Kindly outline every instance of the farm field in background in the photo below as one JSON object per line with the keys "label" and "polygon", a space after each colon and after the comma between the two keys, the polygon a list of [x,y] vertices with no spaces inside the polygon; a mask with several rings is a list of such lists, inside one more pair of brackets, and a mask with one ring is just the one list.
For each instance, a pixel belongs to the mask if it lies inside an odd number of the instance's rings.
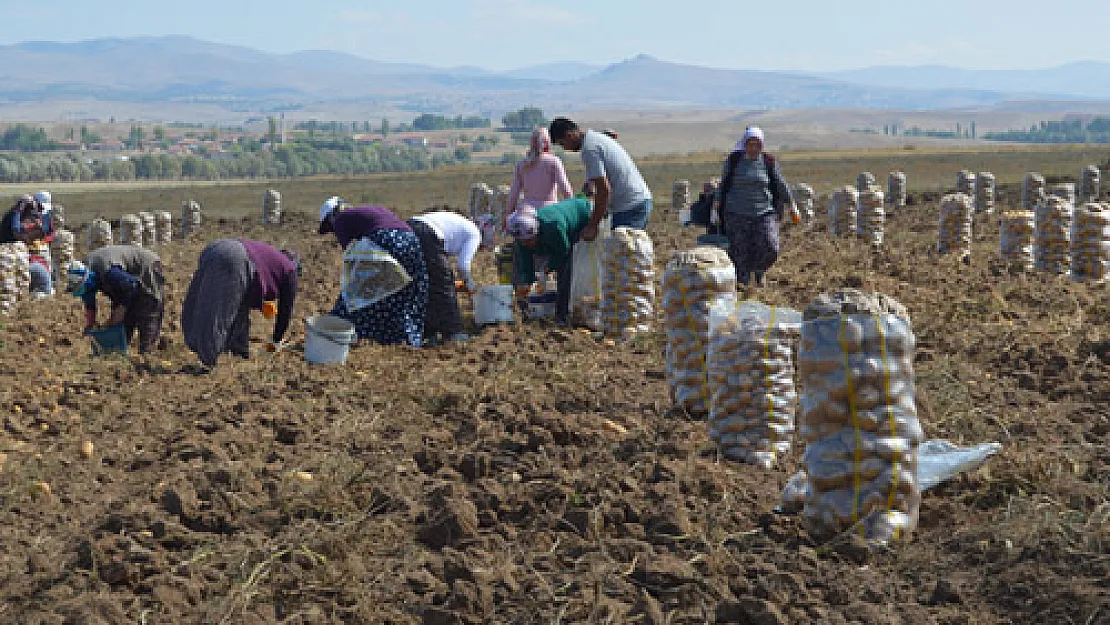
{"label": "farm field in background", "polygon": [[[851,538],[815,544],[794,516],[777,513],[782,487],[801,463],[799,447],[770,472],[721,460],[709,440],[705,424],[671,410],[663,375],[663,336],[657,332],[611,346],[586,333],[530,324],[490,327],[466,345],[422,351],[360,344],[342,368],[304,364],[302,318],[329,310],[338,290],[340,258],[333,239],[315,235],[316,209],[327,195],[394,206],[404,215],[442,203],[462,209],[471,182],[507,182],[508,170],[470,169],[372,176],[356,180],[305,180],[123,189],[50,187],[74,224],[144,210],[179,210],[182,199],[199,199],[207,220],[198,238],[157,248],[167,269],[166,347],[149,358],[93,359],[80,331],[81,305],[70,297],[28,303],[0,323],[0,372],[11,382],[0,388],[0,581],[0,623],[678,623],[1101,624],[1110,617],[1110,288],[1039,274],[1010,274],[997,260],[997,219],[977,216],[970,265],[935,255],[938,192],[954,187],[958,169],[993,170],[1000,184],[1002,209],[1018,202],[1017,182],[1027,170],[1074,179],[1084,165],[1106,161],[1105,151],[1069,149],[784,153],[783,166],[789,182],[809,182],[821,195],[868,169],[883,183],[892,168],[906,171],[914,204],[890,216],[882,252],[825,233],[822,201],[814,228],[787,232],[783,255],[758,298],[801,309],[822,292],[849,285],[892,295],[909,308],[917,338],[918,410],[926,436],[966,444],[999,441],[1004,450],[984,467],[925,493],[918,530],[909,543],[872,554]],[[260,239],[301,251],[306,267],[288,351],[270,356],[261,350],[269,324],[254,316],[255,358],[223,360],[215,373],[199,375],[178,330],[181,301],[204,242],[226,235]],[[671,252],[693,246],[698,230],[680,227],[669,205],[671,182],[683,177],[695,185],[720,171],[719,155],[641,159],[658,204],[650,228],[659,276]],[[262,192],[280,189],[288,221],[278,229],[260,226]],[[479,281],[495,281],[492,256],[483,251],[476,262]],[[576,155],[569,156],[572,184],[583,182]]]}

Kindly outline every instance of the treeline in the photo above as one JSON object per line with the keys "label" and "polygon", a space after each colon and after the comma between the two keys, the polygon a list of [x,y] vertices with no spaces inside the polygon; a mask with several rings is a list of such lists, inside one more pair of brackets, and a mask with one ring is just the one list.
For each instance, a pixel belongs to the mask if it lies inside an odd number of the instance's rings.
{"label": "treeline", "polygon": [[1087,122],[1079,119],[1055,121],[1042,121],[1026,130],[1015,130],[996,132],[988,132],[983,137],[988,140],[1039,143],[1110,143],[1110,118],[1102,117],[1096,117]]}
{"label": "treeline", "polygon": [[228,153],[224,158],[207,158],[196,155],[147,154],[126,158],[121,157],[88,160],[79,155],[54,153],[26,154],[14,153],[0,154],[0,182],[11,183],[65,181],[191,180],[210,180],[254,178],[287,178],[329,174],[348,175],[425,170],[469,160],[469,152],[430,155],[426,150],[404,147],[359,146],[349,150],[322,149],[294,143],[263,151]]}
{"label": "treeline", "polygon": [[55,142],[49,139],[44,129],[40,128],[33,128],[22,124],[18,124],[7,128],[0,137],[0,150],[28,152],[38,152],[58,150],[60,146]]}
{"label": "treeline", "polygon": [[460,115],[453,118],[428,113],[424,113],[414,119],[411,125],[414,130],[421,131],[460,129],[468,129],[491,128],[491,122],[489,118],[474,116],[464,117]]}

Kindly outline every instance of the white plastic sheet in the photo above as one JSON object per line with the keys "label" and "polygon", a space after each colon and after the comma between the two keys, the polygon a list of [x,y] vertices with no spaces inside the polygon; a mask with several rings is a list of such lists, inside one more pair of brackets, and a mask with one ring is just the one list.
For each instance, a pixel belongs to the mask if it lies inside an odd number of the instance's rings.
{"label": "white plastic sheet", "polygon": [[385,250],[366,237],[351,242],[344,253],[344,264],[341,276],[341,291],[348,309],[357,310],[378,302],[401,290],[411,281],[411,277],[400,263]]}

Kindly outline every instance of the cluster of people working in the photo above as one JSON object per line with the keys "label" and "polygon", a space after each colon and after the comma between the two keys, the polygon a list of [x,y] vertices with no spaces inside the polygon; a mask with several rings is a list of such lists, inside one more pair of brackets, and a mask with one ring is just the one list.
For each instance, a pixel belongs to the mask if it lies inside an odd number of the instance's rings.
{"label": "cluster of people working", "polygon": [[[554,271],[558,283],[555,322],[567,326],[574,245],[580,240],[593,241],[607,215],[613,227],[646,229],[652,213],[652,193],[628,152],[610,134],[582,128],[563,116],[532,133],[529,151],[514,169],[510,205],[502,230],[514,240],[514,285],[519,298],[523,298],[537,278]],[[412,278],[403,288],[370,305],[354,308],[340,295],[330,313],[354,324],[359,339],[421,347],[466,340],[458,298],[459,291],[477,291],[471,264],[483,241],[479,227],[464,216],[448,211],[429,212],[405,220],[382,206],[351,206],[336,196],[323,201],[319,214],[318,234],[332,234],[341,249],[364,237],[393,257]],[[303,266],[297,253],[246,239],[219,239],[208,244],[202,252],[183,303],[181,325],[186,344],[206,366],[213,367],[222,353],[249,358],[250,314],[254,310],[275,321],[268,351],[281,349],[291,318]],[[721,187],[715,196],[711,219],[720,225],[729,240],[729,253],[744,284],[751,278],[762,285],[763,273],[774,263],[779,251],[778,222],[785,206],[793,202],[775,158],[763,152],[763,132],[751,126],[726,162]],[[106,246],[90,253],[85,263],[73,262],[67,269],[67,291],[85,302],[87,329],[123,323],[128,339],[137,331],[139,353],[151,351],[158,343],[164,307],[164,280],[160,258],[150,250],[132,246]],[[0,234],[21,237],[44,236],[48,224],[34,204],[25,206],[21,197],[16,220],[6,216]],[[575,195],[560,158],[550,153],[552,143],[580,155],[588,178],[582,193]],[[112,301],[107,323],[98,325],[96,299],[99,292]]]}

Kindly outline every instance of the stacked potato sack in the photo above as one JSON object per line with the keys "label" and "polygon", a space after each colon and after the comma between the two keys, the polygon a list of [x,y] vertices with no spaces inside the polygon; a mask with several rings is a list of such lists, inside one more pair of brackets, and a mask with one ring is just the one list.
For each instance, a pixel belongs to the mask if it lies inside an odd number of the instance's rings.
{"label": "stacked potato sack", "polygon": [[158,244],[157,226],[156,219],[153,213],[143,211],[136,214],[142,225],[142,245],[149,248],[154,247]]}
{"label": "stacked potato sack", "polygon": [[493,196],[493,190],[485,183],[480,182],[471,185],[470,190],[468,206],[470,213],[471,219],[477,222],[478,218],[490,212]]}
{"label": "stacked potato sack", "polygon": [[650,331],[654,314],[655,292],[654,284],[655,280],[653,245],[646,231],[618,226],[603,243],[603,270],[600,307],[603,331],[608,335],[627,338],[636,333]]}
{"label": "stacked potato sack", "polygon": [[66,221],[66,212],[65,207],[59,204],[54,204],[50,212],[53,231],[57,231],[65,229]]}
{"label": "stacked potato sack", "polygon": [[865,240],[873,247],[878,247],[882,246],[884,238],[885,214],[884,205],[884,193],[875,189],[859,193],[858,210],[857,233],[859,237]]}
{"label": "stacked potato sack", "polygon": [[507,215],[511,188],[509,185],[498,185],[494,191],[490,206],[490,212],[493,216],[496,224],[503,224]]}
{"label": "stacked potato sack", "polygon": [[906,174],[901,171],[891,171],[888,176],[888,188],[887,201],[892,207],[901,208],[907,206],[907,191]]}
{"label": "stacked potato sack", "polygon": [[877,178],[870,172],[863,172],[857,175],[856,190],[860,193],[879,188],[877,186]]}
{"label": "stacked potato sack", "polygon": [[165,211],[160,211],[155,213],[156,227],[159,243],[167,244],[173,241],[173,218],[172,213]]}
{"label": "stacked potato sack", "polygon": [[706,355],[709,336],[709,322],[710,308],[717,303],[735,299],[736,276],[734,266],[724,249],[710,246],[701,246],[688,251],[678,251],[673,254],[664,271],[662,301],[666,339],[666,370],[668,384],[674,403],[694,415],[705,416],[709,411],[709,390],[707,384]]}
{"label": "stacked potato sack", "polygon": [[956,188],[956,193],[962,193],[974,198],[976,194],[976,175],[972,172],[968,170],[962,170],[957,173]]}
{"label": "stacked potato sack", "polygon": [[182,203],[182,224],[181,226],[182,238],[187,238],[191,236],[200,229],[202,222],[201,204],[194,200],[189,200]]}
{"label": "stacked potato sack", "polygon": [[1035,172],[1031,172],[1026,174],[1023,180],[1022,193],[1022,210],[1033,212],[1044,200],[1046,195],[1045,189],[1046,185],[1045,178],[1040,174]]}
{"label": "stacked potato sack", "polygon": [[1081,203],[1098,202],[1100,194],[1100,171],[1097,165],[1089,165],[1081,172],[1080,183],[1080,199]]}
{"label": "stacked potato sack", "polygon": [[906,309],[896,301],[880,294],[872,296],[850,288],[818,297],[804,312],[798,359],[800,391],[799,435],[806,445],[803,461],[809,485],[802,515],[803,524],[814,538],[822,541],[855,527],[868,540],[877,544],[908,537],[917,524],[921,493],[916,474],[918,449],[924,435],[916,414],[914,370],[915,338]]}
{"label": "stacked potato sack", "polygon": [[21,242],[0,244],[0,314],[10,314],[20,302],[27,297],[30,287],[29,252],[27,246]]}
{"label": "stacked potato sack", "polygon": [[88,241],[87,250],[90,252],[99,248],[113,244],[113,236],[111,224],[107,221],[98,217],[90,223],[88,233]]}
{"label": "stacked potato sack", "polygon": [[70,263],[76,259],[76,235],[71,231],[62,229],[55,231],[53,240],[50,245],[55,278],[60,284],[64,284],[67,269]]}
{"label": "stacked potato sack", "polygon": [[995,176],[990,172],[981,172],[977,175],[975,188],[976,192],[975,199],[975,208],[977,213],[991,214],[994,212],[995,198]]}
{"label": "stacked potato sack", "polygon": [[1075,280],[1102,283],[1110,279],[1110,204],[1090,202],[1084,205],[1075,212],[1070,251],[1071,257],[1071,277]]}
{"label": "stacked potato sack", "polygon": [[779,455],[790,451],[797,398],[793,353],[797,344],[800,315],[795,311],[746,302],[739,305],[730,302],[711,310],[710,335],[707,359],[710,406],[709,433],[728,457],[771,469]]}
{"label": "stacked potato sack", "polygon": [[137,215],[131,214],[125,214],[120,219],[120,244],[127,245],[142,246],[144,241],[143,232],[143,223]]}
{"label": "stacked potato sack", "polygon": [[1057,197],[1065,200],[1074,207],[1076,204],[1077,195],[1075,183],[1060,183],[1058,184],[1054,184],[1048,187],[1048,195]]}
{"label": "stacked potato sack", "polygon": [[816,195],[812,186],[804,183],[798,183],[792,186],[792,195],[804,221],[808,223],[812,222],[815,217],[815,201]]}
{"label": "stacked potato sack", "polygon": [[937,249],[940,254],[957,253],[964,258],[969,257],[971,252],[973,213],[973,206],[972,197],[963,193],[947,194],[942,198],[938,228],[938,242]]}
{"label": "stacked potato sack", "polygon": [[675,180],[672,186],[672,208],[677,211],[683,209],[689,208],[690,204],[690,185],[689,180]]}
{"label": "stacked potato sack", "polygon": [[1034,211],[1014,210],[1003,212],[1001,216],[1001,232],[1000,257],[1025,270],[1034,269],[1034,245],[1035,215]]}
{"label": "stacked potato sack", "polygon": [[858,209],[858,191],[850,185],[846,185],[833,191],[831,195],[828,212],[829,220],[829,230],[832,235],[847,236],[855,233]]}
{"label": "stacked potato sack", "polygon": [[263,203],[263,217],[262,221],[263,225],[277,225],[281,224],[283,216],[282,210],[281,195],[277,190],[270,189],[264,192]]}
{"label": "stacked potato sack", "polygon": [[1070,269],[1069,249],[1074,210],[1074,206],[1063,198],[1053,195],[1037,206],[1035,213],[1034,250],[1034,264],[1036,269],[1056,274],[1067,274]]}

